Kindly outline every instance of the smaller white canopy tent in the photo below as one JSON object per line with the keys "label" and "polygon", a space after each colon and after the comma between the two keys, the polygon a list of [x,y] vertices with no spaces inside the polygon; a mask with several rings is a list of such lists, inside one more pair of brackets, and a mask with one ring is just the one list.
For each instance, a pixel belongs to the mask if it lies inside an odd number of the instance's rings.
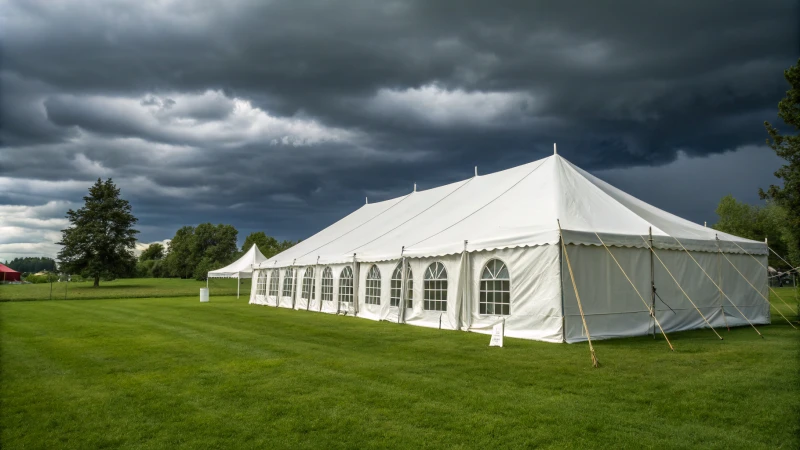
{"label": "smaller white canopy tent", "polygon": [[208,279],[213,278],[237,278],[237,299],[239,296],[239,283],[241,278],[252,278],[253,266],[267,260],[267,258],[263,255],[254,243],[252,246],[241,258],[225,267],[208,272],[207,286],[208,288]]}

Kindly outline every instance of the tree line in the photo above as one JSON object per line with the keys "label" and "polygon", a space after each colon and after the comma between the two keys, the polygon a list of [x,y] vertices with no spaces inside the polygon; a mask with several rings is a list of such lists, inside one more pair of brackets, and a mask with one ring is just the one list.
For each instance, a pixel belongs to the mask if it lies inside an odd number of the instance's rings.
{"label": "tree line", "polygon": [[18,257],[9,261],[5,261],[4,265],[23,274],[36,273],[44,271],[52,272],[56,272],[56,262],[54,259],[46,257]]}
{"label": "tree line", "polygon": [[209,271],[226,266],[239,258],[255,243],[264,256],[271,257],[293,246],[295,242],[287,240],[279,241],[261,231],[252,233],[247,236],[240,250],[237,246],[238,231],[232,225],[204,223],[197,226],[185,226],[179,229],[166,248],[161,243],[154,243],[142,252],[136,266],[136,275],[140,277],[152,277],[156,278],[169,277],[190,278],[205,280]]}

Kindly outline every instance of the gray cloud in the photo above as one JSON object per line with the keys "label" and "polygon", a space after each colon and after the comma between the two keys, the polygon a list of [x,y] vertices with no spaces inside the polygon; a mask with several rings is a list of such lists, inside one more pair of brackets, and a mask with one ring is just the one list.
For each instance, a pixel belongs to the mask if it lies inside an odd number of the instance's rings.
{"label": "gray cloud", "polygon": [[[782,1],[677,3],[673,2],[579,2],[341,2],[182,1],[152,4],[124,0],[102,10],[93,1],[45,2],[3,0],[0,75],[0,181],[28,188],[0,191],[0,204],[36,207],[77,201],[96,177],[115,177],[141,219],[142,240],[155,241],[170,237],[179,225],[206,221],[234,223],[243,231],[263,229],[282,238],[302,238],[358,206],[366,194],[376,200],[406,193],[415,181],[423,188],[468,177],[474,164],[485,174],[548,155],[555,140],[564,156],[655,204],[696,221],[710,218],[716,196],[726,185],[752,189],[772,182],[771,173],[779,163],[764,149],[752,150],[764,140],[763,120],[775,120],[775,107],[786,88],[782,72],[797,56],[797,4]],[[664,193],[691,187],[710,194],[676,202],[667,194],[650,197],[648,179],[658,172]],[[702,178],[671,177],[675,170],[718,170],[714,188]],[[746,164],[753,170],[746,182],[726,176],[736,164]]]}

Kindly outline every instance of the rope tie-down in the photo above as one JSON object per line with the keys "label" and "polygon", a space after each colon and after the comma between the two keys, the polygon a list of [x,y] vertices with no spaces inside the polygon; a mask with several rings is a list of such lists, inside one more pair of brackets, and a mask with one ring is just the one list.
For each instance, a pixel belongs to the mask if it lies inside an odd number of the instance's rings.
{"label": "rope tie-down", "polygon": [[671,236],[695,263],[720,292],[731,304],[756,332],[760,337],[764,338],[764,337],[755,326],[738,307],[706,271],[699,263],[694,257],[683,245],[678,239],[673,236]]}
{"label": "rope tie-down", "polygon": [[574,275],[564,241],[559,219],[557,219],[561,244],[564,256],[567,262],[568,268],[574,291],[577,301],[584,329],[586,333],[592,361],[592,366],[596,368],[600,366],[592,343],[590,334],[586,322],[582,305],[576,284]]}
{"label": "rope tie-down", "polygon": [[649,306],[630,278],[627,274],[611,251],[608,247],[600,237],[598,233],[594,232],[595,235],[606,250],[609,254],[630,284],[639,297],[642,301],[645,306],[650,312],[651,317],[654,319],[671,350],[674,351],[674,347],[673,347],[655,314],[654,309]]}
{"label": "rope tie-down", "polygon": [[[663,261],[658,255],[655,251],[656,248],[650,247],[650,249],[661,264],[673,280],[684,295],[689,301],[698,313],[717,336],[720,340],[724,340],[723,339],[710,323],[690,297],[682,287],[676,278],[671,272]],[[644,244],[647,244],[646,239]],[[643,241],[644,239],[643,235],[642,237]]]}

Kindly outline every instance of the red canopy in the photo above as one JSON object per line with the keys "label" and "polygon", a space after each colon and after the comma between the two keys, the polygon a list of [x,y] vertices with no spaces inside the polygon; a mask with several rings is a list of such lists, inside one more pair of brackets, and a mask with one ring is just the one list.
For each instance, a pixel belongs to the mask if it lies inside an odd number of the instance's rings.
{"label": "red canopy", "polygon": [[0,263],[0,280],[5,281],[20,281],[20,273]]}

